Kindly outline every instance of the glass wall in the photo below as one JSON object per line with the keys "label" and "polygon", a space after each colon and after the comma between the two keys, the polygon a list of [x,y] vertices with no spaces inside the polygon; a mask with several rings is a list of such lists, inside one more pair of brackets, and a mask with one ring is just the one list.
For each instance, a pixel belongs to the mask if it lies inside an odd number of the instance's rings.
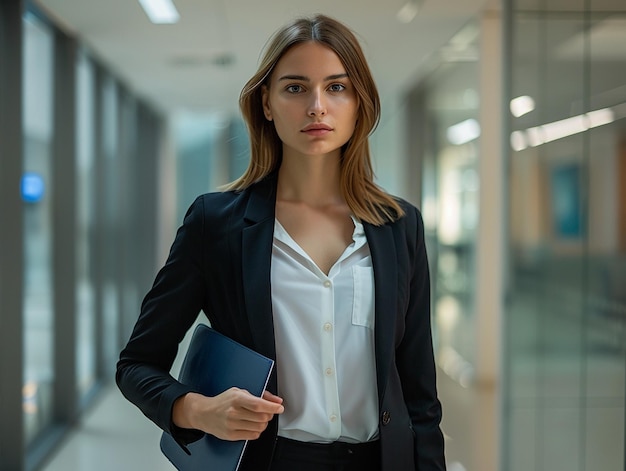
{"label": "glass wall", "polygon": [[[13,342],[2,339],[2,378],[14,386],[10,388],[2,381],[1,413],[0,438],[2,457],[0,463],[18,471],[39,469],[95,396],[97,386],[111,384],[118,355],[140,310],[141,295],[155,276],[157,228],[160,209],[157,201],[160,166],[167,151],[160,146],[165,130],[162,116],[125,86],[76,39],[61,29],[32,3],[2,2],[0,9],[0,54],[7,70],[21,70],[21,74],[0,73],[3,125],[2,151],[8,154],[2,160],[3,187],[18,189],[18,182],[4,176],[9,169],[20,182],[22,191],[10,200],[10,189],[3,193],[2,218],[19,222],[20,231],[2,230],[9,247],[19,247],[14,257],[3,256],[0,271],[3,307],[1,332],[20,340]],[[6,137],[12,134],[18,135],[17,144]],[[23,241],[17,246],[11,238],[20,239],[23,231]]]}
{"label": "glass wall", "polygon": [[54,189],[52,183],[52,149],[53,71],[53,32],[33,15],[28,14],[24,17],[23,80],[23,101],[24,175],[22,181],[22,191],[24,202],[24,301],[24,368],[23,405],[26,443],[32,442],[53,420],[54,345],[53,330],[54,317],[52,283],[52,199]]}
{"label": "glass wall", "polygon": [[509,174],[510,295],[506,311],[503,469],[513,471],[532,470],[619,471],[624,470],[626,355],[626,216],[626,33],[626,6],[622,1],[596,0],[574,2],[514,0],[512,4],[512,40],[510,97],[511,103]]}

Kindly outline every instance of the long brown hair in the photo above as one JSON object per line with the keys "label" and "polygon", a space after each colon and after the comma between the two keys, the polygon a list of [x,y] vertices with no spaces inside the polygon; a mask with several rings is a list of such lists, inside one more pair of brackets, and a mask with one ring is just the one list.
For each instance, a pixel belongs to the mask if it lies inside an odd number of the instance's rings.
{"label": "long brown hair", "polygon": [[300,18],[277,31],[271,39],[255,75],[246,84],[240,93],[239,105],[249,132],[251,155],[249,166],[241,177],[224,188],[228,190],[242,190],[265,177],[279,167],[282,160],[282,143],[272,122],[267,120],[263,112],[262,99],[262,85],[267,83],[275,66],[288,49],[299,43],[318,42],[334,51],[344,66],[356,92],[358,103],[358,117],[353,135],[342,149],[340,182],[342,194],[354,215],[360,219],[375,225],[381,225],[388,221],[392,221],[405,214],[395,199],[375,184],[368,139],[378,124],[380,117],[380,100],[376,86],[362,50],[353,32],[339,21],[323,15],[317,15],[310,18]]}

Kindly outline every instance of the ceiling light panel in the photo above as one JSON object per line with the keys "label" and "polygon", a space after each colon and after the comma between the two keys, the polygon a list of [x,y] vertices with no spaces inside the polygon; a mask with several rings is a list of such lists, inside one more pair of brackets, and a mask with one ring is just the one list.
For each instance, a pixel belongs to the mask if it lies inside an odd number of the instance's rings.
{"label": "ceiling light panel", "polygon": [[180,19],[180,15],[172,1],[173,0],[139,0],[139,2],[146,13],[151,22],[155,24],[171,24],[175,23]]}

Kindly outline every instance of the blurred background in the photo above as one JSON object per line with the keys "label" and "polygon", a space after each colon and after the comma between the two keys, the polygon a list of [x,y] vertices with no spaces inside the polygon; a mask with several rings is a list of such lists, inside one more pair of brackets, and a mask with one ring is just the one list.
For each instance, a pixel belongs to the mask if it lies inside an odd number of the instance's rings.
{"label": "blurred background", "polygon": [[119,394],[113,383],[114,365],[138,314],[140,302],[165,258],[185,210],[196,196],[238,177],[248,163],[248,141],[237,106],[239,90],[256,69],[262,47],[276,29],[296,16],[320,12],[344,21],[357,32],[380,89],[383,108],[381,124],[371,139],[377,180],[384,188],[413,202],[423,210],[432,277],[434,337],[449,471],[626,471],[626,3],[621,0],[361,0],[303,2],[299,0],[176,0],[151,13],[147,0],[0,0],[0,470],[173,470],[158,449],[159,431]]}

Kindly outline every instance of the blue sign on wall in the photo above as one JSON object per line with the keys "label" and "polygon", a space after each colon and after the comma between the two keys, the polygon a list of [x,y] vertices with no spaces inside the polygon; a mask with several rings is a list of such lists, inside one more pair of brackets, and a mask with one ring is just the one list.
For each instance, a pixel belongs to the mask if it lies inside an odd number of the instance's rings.
{"label": "blue sign on wall", "polygon": [[40,174],[33,172],[27,172],[22,176],[21,183],[21,194],[24,201],[28,203],[37,203],[43,198],[45,191],[45,185],[44,180]]}
{"label": "blue sign on wall", "polygon": [[581,169],[579,165],[573,163],[558,166],[553,169],[551,175],[551,190],[553,217],[553,225],[556,235],[563,238],[570,239],[580,238],[583,234],[582,196],[581,193]]}

